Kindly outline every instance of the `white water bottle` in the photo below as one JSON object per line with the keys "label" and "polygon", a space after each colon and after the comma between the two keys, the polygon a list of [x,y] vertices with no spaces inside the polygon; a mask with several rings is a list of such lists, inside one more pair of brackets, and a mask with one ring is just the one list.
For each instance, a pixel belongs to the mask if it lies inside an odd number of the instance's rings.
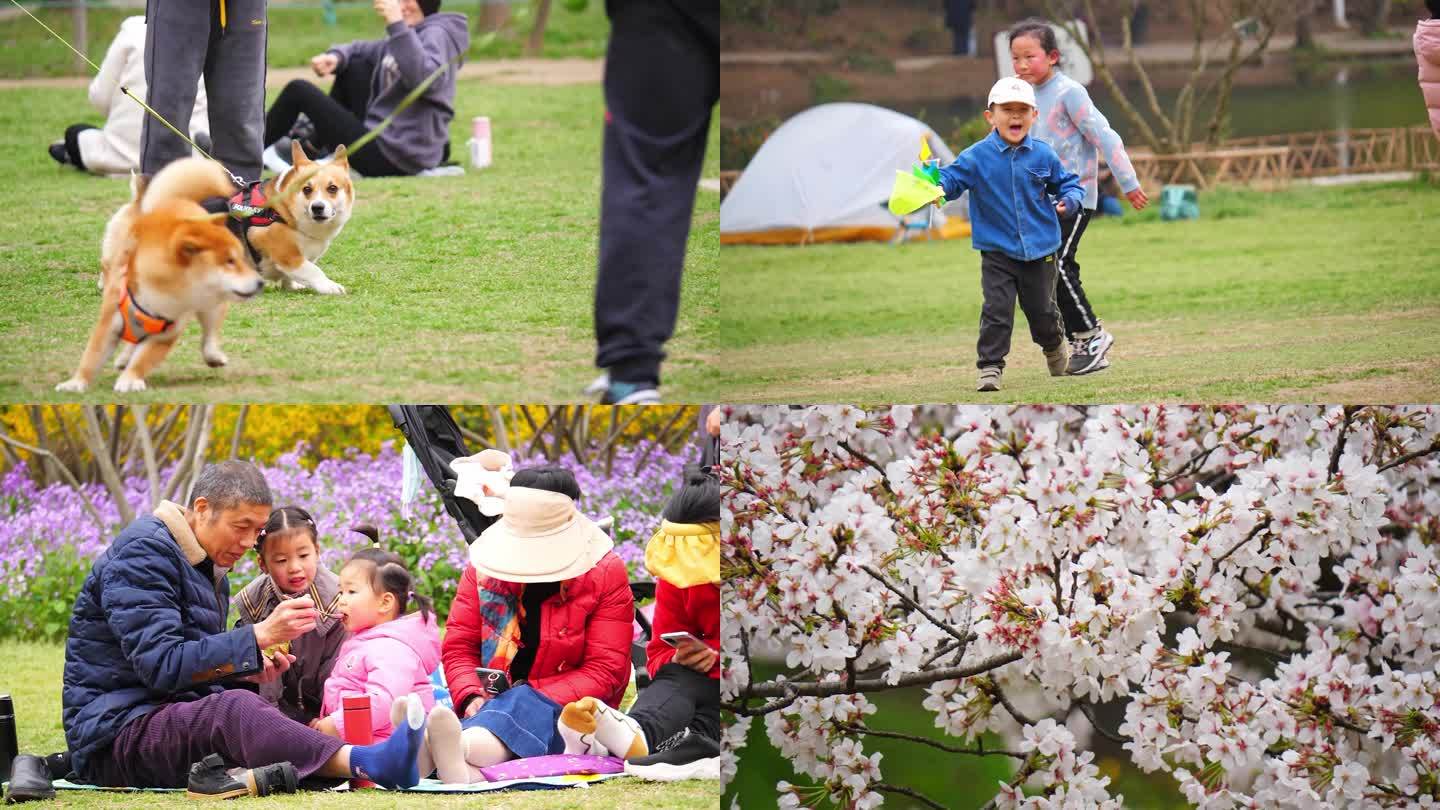
{"label": "white water bottle", "polygon": [[485,168],[492,164],[492,155],[491,133],[489,117],[479,116],[472,119],[472,136],[467,143],[470,151],[471,165],[476,168]]}

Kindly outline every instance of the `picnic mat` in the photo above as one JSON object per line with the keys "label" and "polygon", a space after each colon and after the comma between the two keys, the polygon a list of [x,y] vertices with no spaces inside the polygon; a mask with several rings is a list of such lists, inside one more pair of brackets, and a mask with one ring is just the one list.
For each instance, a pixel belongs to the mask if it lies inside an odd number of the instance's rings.
{"label": "picnic mat", "polygon": [[[621,773],[608,774],[579,774],[559,776],[523,778],[498,782],[488,782],[469,784],[446,784],[434,779],[424,779],[416,786],[405,792],[448,793],[474,793],[513,789],[552,789],[582,786],[625,775]],[[55,780],[52,786],[58,790],[79,790],[125,792],[183,792],[178,788],[154,788],[106,787],[70,782],[66,780]],[[348,783],[333,790],[344,791],[349,789]]]}

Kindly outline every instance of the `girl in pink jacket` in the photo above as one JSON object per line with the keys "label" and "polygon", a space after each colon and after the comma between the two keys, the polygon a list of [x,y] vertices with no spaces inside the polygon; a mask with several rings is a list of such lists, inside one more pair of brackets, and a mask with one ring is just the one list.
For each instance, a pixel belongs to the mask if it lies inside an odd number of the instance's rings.
{"label": "girl in pink jacket", "polygon": [[[392,734],[391,707],[399,697],[416,694],[427,714],[435,702],[429,676],[439,666],[440,639],[430,599],[412,592],[412,577],[399,555],[373,547],[354,554],[341,570],[337,609],[352,637],[340,648],[337,660],[323,690],[322,716],[310,725],[328,735],[344,738],[343,696],[370,695],[371,727],[376,743]],[[406,612],[412,602],[420,609],[415,614]]]}
{"label": "girl in pink jacket", "polygon": [[1432,19],[1418,21],[1413,40],[1414,48],[1419,67],[1419,82],[1428,111],[1430,123],[1436,135],[1440,137],[1440,0],[1425,0]]}

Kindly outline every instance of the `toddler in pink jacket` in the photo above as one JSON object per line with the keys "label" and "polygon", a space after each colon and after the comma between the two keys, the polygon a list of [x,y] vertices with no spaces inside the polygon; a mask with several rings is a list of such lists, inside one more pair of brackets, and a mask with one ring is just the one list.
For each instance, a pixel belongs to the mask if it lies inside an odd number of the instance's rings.
{"label": "toddler in pink jacket", "polygon": [[[412,592],[412,577],[397,554],[370,547],[355,554],[341,570],[337,609],[352,637],[343,644],[323,691],[322,716],[311,724],[317,730],[344,739],[343,697],[361,694],[370,695],[371,725],[375,742],[388,738],[392,732],[391,708],[396,699],[414,693],[427,713],[435,705],[429,674],[437,669],[440,659],[440,639],[431,601]],[[417,613],[406,613],[412,601],[419,608]]]}
{"label": "toddler in pink jacket", "polygon": [[1419,67],[1419,80],[1432,128],[1437,136],[1440,136],[1440,0],[1425,0],[1432,19],[1418,21],[1413,40],[1414,48]]}

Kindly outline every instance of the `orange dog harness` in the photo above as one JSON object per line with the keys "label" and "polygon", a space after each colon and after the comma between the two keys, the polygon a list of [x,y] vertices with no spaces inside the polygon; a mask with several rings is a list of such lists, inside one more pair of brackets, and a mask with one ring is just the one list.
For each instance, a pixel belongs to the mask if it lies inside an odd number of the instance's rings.
{"label": "orange dog harness", "polygon": [[138,344],[151,337],[168,332],[175,326],[175,321],[154,315],[144,310],[134,299],[128,287],[119,304],[119,310],[122,320],[122,329],[121,338],[128,343]]}

